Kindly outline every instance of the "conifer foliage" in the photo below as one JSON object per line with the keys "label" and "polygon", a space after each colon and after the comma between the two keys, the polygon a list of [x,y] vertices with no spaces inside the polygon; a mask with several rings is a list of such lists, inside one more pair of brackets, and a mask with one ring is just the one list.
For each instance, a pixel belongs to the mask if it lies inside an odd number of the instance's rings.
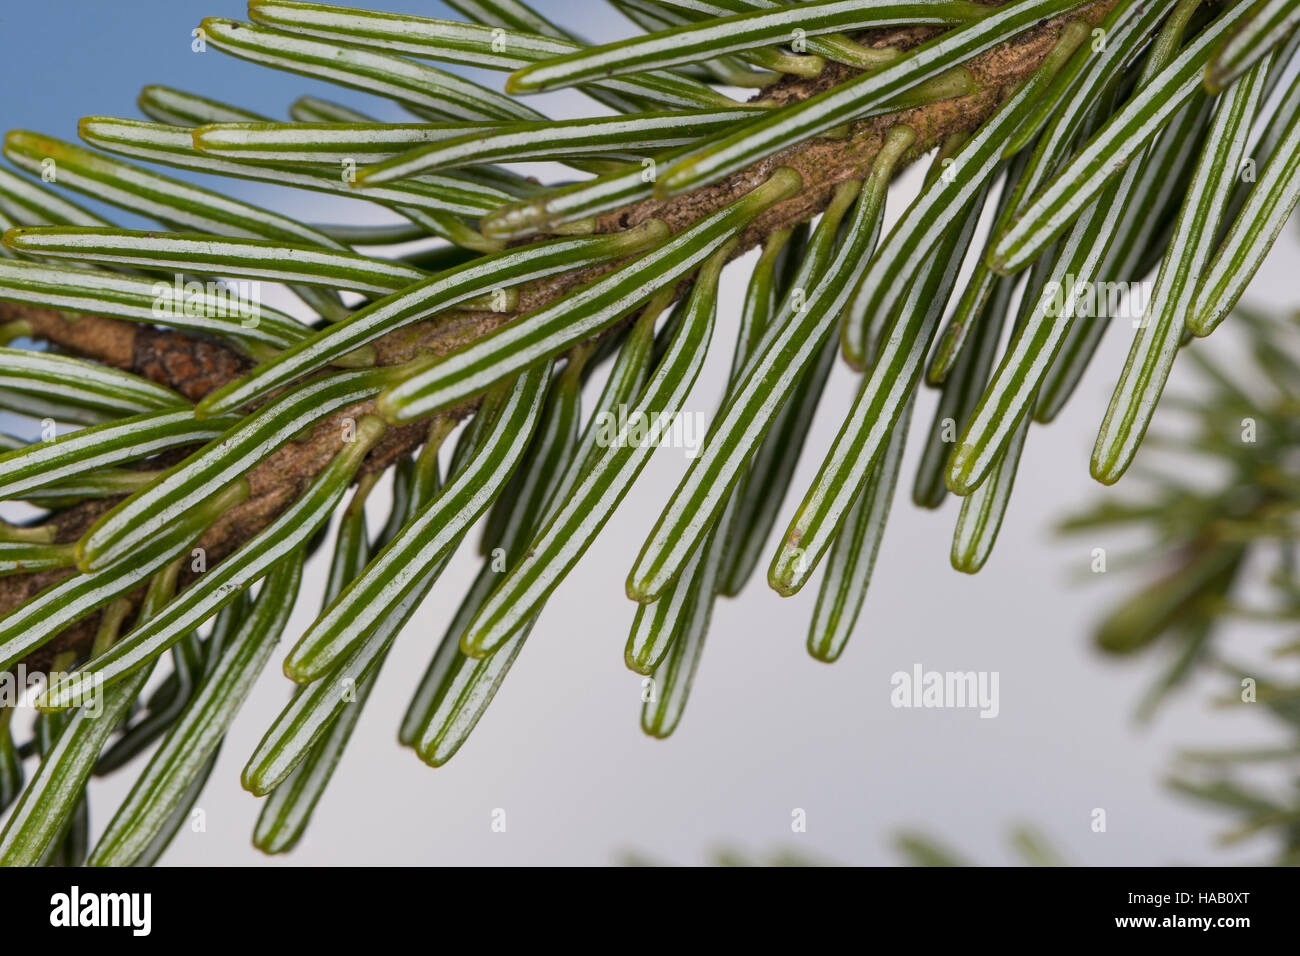
{"label": "conifer foliage", "polygon": [[[1300,14],[1288,0],[804,0],[609,0],[642,32],[595,46],[515,0],[449,0],[463,23],[291,0],[250,0],[246,19],[206,18],[193,35],[197,47],[392,99],[412,118],[384,123],[328,100],[303,96],[276,120],[274,104],[228,104],[167,86],[147,86],[138,101],[145,118],[83,117],[78,144],[19,129],[6,135],[0,181],[0,406],[47,426],[37,443],[4,438],[0,498],[43,509],[34,521],[0,526],[0,663],[50,671],[33,740],[14,739],[10,709],[0,709],[0,863],[146,864],[158,858],[203,788],[225,733],[283,634],[295,694],[245,763],[243,786],[266,799],[253,842],[268,853],[289,850],[303,833],[392,645],[480,517],[482,569],[451,620],[401,723],[399,739],[432,767],[448,762],[474,729],[546,603],[621,504],[656,446],[641,426],[681,411],[713,340],[721,270],[756,246],[740,324],[726,393],[693,462],[630,566],[626,595],[638,605],[624,657],[657,688],[641,715],[645,732],[666,737],[679,725],[716,599],[740,594],[767,556],[766,584],[790,596],[822,571],[807,650],[826,662],[840,656],[859,616],[888,514],[918,388],[941,391],[911,496],[924,508],[961,495],[951,563],[973,573],[989,559],[1028,433],[1060,412],[1108,326],[1094,291],[1154,277],[1153,293],[1100,426],[1091,472],[1111,484],[1130,467],[1180,349],[1225,320],[1300,199],[1300,79],[1288,85]],[[236,199],[222,177],[319,192],[382,206],[398,225],[313,226]],[[861,386],[809,487],[791,481],[830,369],[841,359],[861,373]],[[87,780],[131,763],[136,782],[96,845],[87,846]],[[881,228],[895,174],[927,155],[930,175],[890,230]],[[533,107],[529,95],[568,87],[591,97],[591,116],[555,121]],[[282,283],[302,301],[295,315],[231,296],[243,281]],[[300,596],[303,566],[334,525],[326,593]],[[81,193],[158,223],[156,230],[128,230],[78,204]],[[395,493],[384,527],[368,528],[365,499],[386,474]],[[569,167],[567,181],[540,184],[510,166],[544,159]],[[299,597],[322,605],[304,634],[283,633]],[[445,65],[500,70],[497,87],[471,82]],[[786,496],[799,505],[786,529],[776,519]],[[199,187],[166,167],[212,175]]]}

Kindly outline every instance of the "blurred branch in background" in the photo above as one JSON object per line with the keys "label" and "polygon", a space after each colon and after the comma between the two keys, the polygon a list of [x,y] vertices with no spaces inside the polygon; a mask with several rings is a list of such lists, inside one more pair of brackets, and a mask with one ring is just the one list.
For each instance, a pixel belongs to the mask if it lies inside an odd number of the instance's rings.
{"label": "blurred branch in background", "polygon": [[[1232,319],[1246,338],[1247,358],[1230,372],[1194,344],[1183,350],[1198,369],[1195,396],[1164,395],[1163,405],[1182,413],[1183,433],[1151,431],[1144,443],[1169,453],[1161,468],[1146,464],[1131,471],[1142,490],[1125,498],[1108,491],[1097,503],[1063,520],[1057,530],[1070,536],[1124,530],[1144,537],[1141,547],[1118,557],[1094,548],[1092,570],[1097,573],[1123,569],[1143,582],[1097,623],[1093,642],[1102,653],[1120,658],[1164,652],[1168,663],[1137,704],[1137,719],[1148,722],[1168,696],[1202,673],[1227,682],[1219,707],[1262,706],[1277,725],[1275,739],[1249,749],[1186,748],[1176,755],[1167,783],[1172,793],[1196,801],[1232,818],[1223,845],[1260,837],[1274,843],[1269,865],[1300,865],[1300,679],[1293,664],[1300,659],[1300,359],[1300,312],[1274,317],[1239,307]],[[970,866],[974,862],[921,828],[898,831],[893,846],[905,864],[915,866]],[[1065,866],[1067,861],[1034,826],[1019,822],[1010,829],[1009,842],[1016,859],[1029,866]],[[1223,646],[1226,625],[1243,621],[1260,624],[1271,645],[1266,664],[1245,664],[1238,649]],[[714,862],[730,865],[817,865],[826,863],[785,850],[749,862],[729,849],[717,853]]]}
{"label": "blurred branch in background", "polygon": [[[1300,365],[1300,313],[1275,317],[1239,307],[1232,318],[1246,338],[1247,360],[1230,371],[1195,344],[1182,350],[1198,370],[1195,396],[1163,396],[1162,405],[1181,412],[1186,427],[1180,434],[1152,429],[1144,443],[1168,453],[1166,464],[1132,469],[1143,490],[1124,498],[1112,492],[1060,523],[1059,531],[1072,535],[1131,530],[1146,539],[1139,549],[1117,557],[1102,548],[1093,549],[1093,572],[1124,570],[1142,578],[1142,583],[1097,623],[1093,641],[1102,652],[1119,658],[1164,652],[1168,663],[1137,704],[1137,719],[1147,722],[1172,691],[1186,686],[1198,673],[1212,674],[1228,684],[1218,706],[1263,706],[1278,726],[1275,739],[1249,749],[1184,749],[1176,755],[1167,783],[1172,793],[1196,801],[1232,818],[1220,841],[1226,845],[1261,836],[1274,846],[1268,865],[1300,865],[1300,680],[1293,665],[1300,656]],[[924,832],[903,831],[895,846],[910,866],[962,866],[969,862]],[[1261,625],[1271,644],[1269,664],[1246,664],[1237,649],[1224,646],[1226,625],[1242,620]],[[1018,856],[1029,865],[1065,865],[1034,830],[1020,825],[1010,837]],[[1201,481],[1199,471],[1208,468],[1214,477]]]}
{"label": "blurred branch in background", "polygon": [[[1165,399],[1190,420],[1190,435],[1149,434],[1146,442],[1171,451],[1175,467],[1143,471],[1143,495],[1120,501],[1112,496],[1063,522],[1062,530],[1073,534],[1125,527],[1140,529],[1148,540],[1144,550],[1121,561],[1122,566],[1151,568],[1144,584],[1099,622],[1094,638],[1101,651],[1120,656],[1162,650],[1170,657],[1167,667],[1139,703],[1138,716],[1147,720],[1170,692],[1187,684],[1198,671],[1210,671],[1229,683],[1221,706],[1262,706],[1277,723],[1278,738],[1257,748],[1225,750],[1189,749],[1179,753],[1168,784],[1174,792],[1219,809],[1235,819],[1225,843],[1268,833],[1278,847],[1273,864],[1300,864],[1300,683],[1293,665],[1300,650],[1300,370],[1300,313],[1278,318],[1239,308],[1233,318],[1247,338],[1248,359],[1230,372],[1195,345],[1182,351],[1198,366],[1200,393],[1190,399]],[[1271,662],[1246,664],[1239,648],[1225,646],[1224,627],[1236,620],[1260,624],[1271,645]],[[1185,477],[1202,464],[1191,459],[1206,459],[1218,472],[1216,481],[1193,483]]]}

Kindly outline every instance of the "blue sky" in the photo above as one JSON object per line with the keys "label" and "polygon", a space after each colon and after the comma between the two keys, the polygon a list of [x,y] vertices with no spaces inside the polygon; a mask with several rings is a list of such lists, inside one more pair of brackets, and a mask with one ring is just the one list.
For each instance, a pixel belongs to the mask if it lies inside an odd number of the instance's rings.
{"label": "blue sky", "polygon": [[[412,118],[393,103],[361,92],[249,63],[213,49],[201,54],[191,51],[191,32],[205,16],[247,17],[243,0],[132,0],[127,4],[85,0],[44,0],[38,3],[0,3],[0,39],[5,53],[0,59],[0,82],[6,90],[19,91],[0,105],[0,122],[4,130],[25,129],[76,141],[78,118],[88,115],[140,117],[135,101],[142,86],[157,82],[284,118],[287,105],[302,94],[312,94],[354,106],[388,121]],[[613,37],[626,33],[630,26],[608,6],[595,0],[539,0],[534,7],[589,36]],[[286,210],[286,202],[301,212],[303,195],[258,185],[197,176],[168,169],[168,175],[189,179]],[[348,0],[347,6],[464,19],[438,0]],[[486,85],[501,88],[502,74],[439,64],[443,68],[464,72]],[[115,211],[111,217],[123,225],[136,225],[129,216]]]}
{"label": "blue sky", "polygon": [[[362,94],[287,73],[267,69],[212,50],[202,55],[190,51],[190,31],[206,16],[247,17],[242,0],[132,0],[128,3],[106,3],[99,0],[42,0],[36,3],[6,2],[0,6],[0,32],[6,52],[0,60],[0,79],[5,89],[22,93],[6,98],[0,115],[6,128],[28,128],[74,138],[76,118],[89,114],[135,115],[134,100],[140,88],[148,83],[163,83],[235,103],[254,105],[270,113],[269,103],[284,106],[306,91],[371,108],[383,101]],[[625,31],[622,19],[600,0],[541,0],[533,6],[587,35],[612,36]],[[463,19],[437,0],[348,0],[346,6]],[[28,36],[32,42],[14,42]]]}
{"label": "blue sky", "polygon": [[[254,105],[270,113],[269,103],[282,107],[304,92],[330,95],[358,106],[380,102],[368,96],[251,64],[212,50],[200,55],[190,51],[190,31],[206,16],[247,17],[242,0],[132,0],[128,3],[105,3],[98,0],[44,0],[38,3],[5,3],[0,6],[0,36],[4,37],[5,56],[0,59],[0,77],[6,90],[22,90],[21,94],[7,99],[0,114],[6,128],[31,128],[54,135],[75,137],[77,117],[89,114],[136,115],[134,100],[142,85],[164,83],[231,102]],[[436,0],[350,0],[349,6],[439,16],[457,16]],[[539,7],[561,8],[570,4],[551,3]],[[14,42],[16,37],[30,37],[32,42]]]}

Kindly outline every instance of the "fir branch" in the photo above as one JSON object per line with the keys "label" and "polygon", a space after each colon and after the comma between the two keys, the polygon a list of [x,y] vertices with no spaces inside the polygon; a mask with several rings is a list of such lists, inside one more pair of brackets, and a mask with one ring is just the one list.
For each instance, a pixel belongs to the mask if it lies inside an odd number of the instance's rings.
{"label": "fir branch", "polygon": [[[856,123],[844,138],[795,146],[717,184],[667,200],[647,199],[597,217],[594,232],[612,234],[658,218],[677,233],[749,192],[782,164],[800,173],[803,184],[798,194],[760,215],[742,231],[730,254],[737,258],[769,234],[802,222],[824,209],[840,184],[859,175],[876,157],[890,128],[902,124],[916,131],[916,139],[897,164],[900,169],[954,133],[975,128],[996,109],[1006,92],[1034,71],[1053,44],[1061,24],[1060,17],[964,64],[976,89],[971,94]],[[0,321],[28,323],[31,336],[176,388],[195,402],[239,377],[251,364],[235,350],[196,336],[86,315],[73,320],[52,310],[0,302]],[[269,524],[337,451],[338,419],[366,414],[372,406],[365,402],[318,425],[312,440],[285,448],[250,473],[250,498],[201,539],[210,560],[220,560]],[[607,265],[570,271],[523,287],[517,309],[508,313],[479,312],[415,326],[375,343],[379,365],[398,365],[417,355],[441,355],[487,335],[516,316],[563,300],[569,291],[608,270]],[[817,78],[788,78],[762,95],[762,102],[781,105],[803,100],[859,72],[833,63]],[[65,574],[46,572],[0,579],[0,614],[11,610]],[[421,443],[425,428],[411,426],[383,440],[364,468],[380,471]],[[93,502],[60,517],[56,542],[74,541],[104,509],[104,502]],[[58,650],[86,651],[94,630],[93,619],[27,662],[31,668],[44,667]],[[931,31],[920,29],[871,31],[859,39],[869,46],[909,49]],[[1098,23],[1115,0],[1100,0],[1077,14]]]}
{"label": "fir branch", "polygon": [[[1165,299],[1199,303],[1193,331],[1206,335],[1240,293],[1239,258],[1253,271],[1296,203],[1293,122],[1260,144],[1266,172],[1254,191],[1236,186],[1215,142],[1241,144],[1296,46],[1285,4],[1202,5],[1198,0],[1022,0],[990,5],[921,0],[870,8],[840,0],[617,0],[648,36],[590,48],[515,0],[455,0],[473,25],[286,0],[252,0],[249,23],[210,17],[198,34],[218,50],[271,67],[381,94],[427,122],[389,125],[320,98],[294,102],[291,123],[160,86],[145,89],[139,105],[155,122],[88,116],[78,130],[90,149],[24,130],[6,136],[5,158],[46,182],[0,173],[1,408],[87,427],[0,454],[0,490],[51,508],[46,521],[2,532],[10,573],[31,560],[45,570],[0,577],[0,662],[85,663],[42,695],[41,739],[77,722],[79,692],[103,681],[123,715],[166,650],[174,662],[163,693],[117,735],[79,732],[74,748],[52,746],[3,835],[1,860],[82,859],[87,767],[118,765],[163,731],[202,741],[192,760],[158,757],[93,858],[121,863],[155,859],[206,776],[216,745],[277,626],[271,619],[350,483],[359,482],[353,513],[383,469],[394,470],[395,506],[379,541],[365,543],[363,518],[341,523],[324,610],[291,651],[285,672],[303,686],[246,766],[244,784],[261,795],[281,785],[256,839],[271,852],[293,845],[350,731],[332,682],[372,687],[388,649],[480,514],[492,560],[465,597],[404,719],[400,738],[436,767],[458,750],[496,691],[547,599],[621,501],[659,440],[602,432],[615,405],[652,419],[680,409],[710,346],[722,265],[761,244],[727,392],[704,446],[639,557],[626,590],[640,604],[625,662],[660,687],[641,717],[646,732],[666,737],[679,723],[717,595],[740,591],[754,566],[838,351],[865,383],[773,563],[768,583],[789,595],[831,555],[808,649],[824,661],[839,657],[860,608],[892,494],[915,391],[993,186],[1004,183],[998,222],[928,368],[962,437],[953,450],[928,447],[915,488],[922,505],[965,494],[952,564],[973,573],[992,549],[1030,423],[1053,417],[1092,355],[1098,331],[1042,304],[1071,270],[1129,281],[1158,266]],[[137,161],[339,195],[384,207],[407,221],[399,227],[312,226],[138,165]],[[150,281],[214,275],[281,282],[321,319],[309,325],[272,311],[258,324],[205,291],[172,318],[149,307]],[[1184,325],[1165,316],[1134,349],[1138,398],[1116,391],[1126,452],[1098,473],[1111,481],[1127,466],[1161,386]],[[509,70],[508,93],[574,85],[619,115],[554,124],[525,102],[421,62],[431,59]],[[923,192],[882,240],[883,205],[897,170],[937,149]],[[546,187],[494,162],[553,157],[596,178]],[[63,197],[68,188],[156,220],[163,231],[124,231]],[[597,416],[581,421],[581,388],[593,367],[618,352]],[[1229,277],[1207,293],[1173,271],[1184,249]],[[992,373],[998,330],[1032,260],[1011,347]],[[470,415],[443,480],[437,450],[455,422]],[[424,237],[440,244],[398,257],[357,251]],[[763,91],[742,105],[710,83],[751,82]],[[1228,88],[1216,116],[1200,84],[1205,73]],[[1273,377],[1287,376],[1292,361],[1275,348],[1260,360]],[[929,430],[929,443],[948,442],[946,417]],[[1127,213],[1133,196],[1151,199],[1151,214]],[[838,30],[889,24],[850,39]],[[1234,227],[1213,259],[1221,224]],[[26,337],[50,349],[9,348]]]}

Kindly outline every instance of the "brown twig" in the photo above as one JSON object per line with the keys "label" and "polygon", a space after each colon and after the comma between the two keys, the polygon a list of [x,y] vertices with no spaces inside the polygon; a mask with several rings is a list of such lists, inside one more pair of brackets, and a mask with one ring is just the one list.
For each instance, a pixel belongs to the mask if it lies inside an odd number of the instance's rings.
{"label": "brown twig", "polygon": [[[615,232],[658,217],[677,232],[749,192],[779,166],[790,166],[804,178],[801,192],[757,218],[742,234],[734,255],[740,255],[774,231],[801,222],[823,209],[840,183],[863,175],[892,126],[905,123],[918,135],[904,163],[917,159],[953,133],[976,128],[1039,64],[1059,35],[1064,18],[1044,23],[964,64],[977,84],[973,94],[855,123],[845,138],[814,140],[785,150],[718,183],[669,200],[645,200],[597,217],[597,232]],[[233,349],[202,336],[91,316],[71,317],[53,310],[0,303],[0,322],[26,321],[33,335],[70,352],[144,375],[196,400],[244,373],[252,363]],[[227,513],[201,540],[209,562],[219,561],[266,526],[336,454],[340,441],[339,419],[369,412],[369,403],[342,411],[320,423],[306,439],[286,445],[248,472],[250,499]],[[380,364],[399,364],[422,352],[445,354],[521,315],[563,298],[571,290],[613,266],[583,268],[524,288],[514,313],[459,312],[401,330],[374,343]],[[833,64],[816,78],[787,78],[764,93],[763,98],[782,103],[804,99],[844,80],[853,70]],[[426,431],[424,423],[390,430],[366,461],[365,471],[385,468],[420,445]],[[10,611],[71,572],[55,571],[0,578],[0,615]],[[97,614],[71,627],[27,659],[29,668],[41,668],[60,650],[83,650],[93,635]],[[54,517],[57,541],[74,541],[114,501],[90,501]],[[871,45],[911,47],[931,34],[923,30],[878,31],[858,39]],[[1100,0],[1070,16],[1098,23],[1116,0]],[[439,414],[463,414],[467,408]]]}

